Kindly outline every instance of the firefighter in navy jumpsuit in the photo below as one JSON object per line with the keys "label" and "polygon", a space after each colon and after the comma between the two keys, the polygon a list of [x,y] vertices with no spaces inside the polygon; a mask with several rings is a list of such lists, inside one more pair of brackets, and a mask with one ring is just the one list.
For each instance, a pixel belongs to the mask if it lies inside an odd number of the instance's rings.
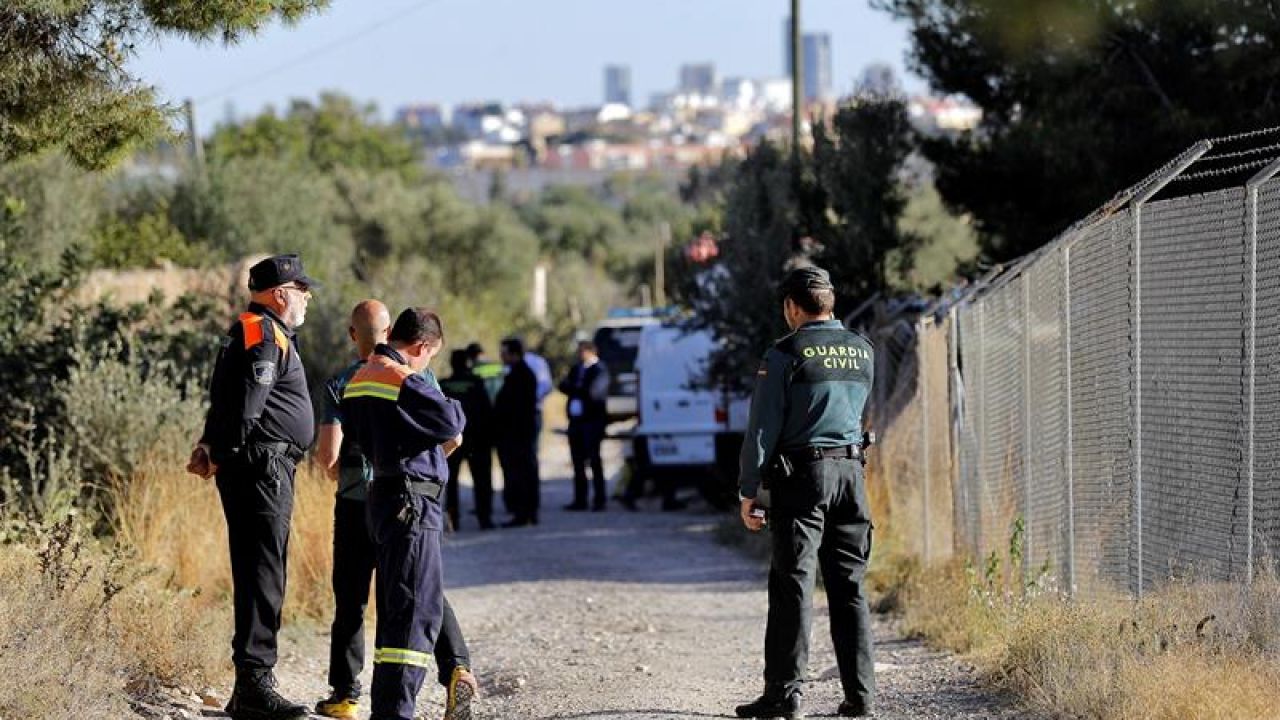
{"label": "firefighter in navy jumpsuit", "polygon": [[443,525],[442,498],[448,478],[447,454],[460,443],[465,418],[460,405],[419,373],[443,345],[443,332],[438,317],[424,310],[409,308],[394,323],[388,344],[378,344],[366,364],[356,372],[344,390],[341,407],[347,428],[374,470],[367,501],[369,525],[376,548],[377,624],[371,699],[373,720],[410,720],[414,715],[415,700],[426,674],[443,617],[442,566],[440,548]]}

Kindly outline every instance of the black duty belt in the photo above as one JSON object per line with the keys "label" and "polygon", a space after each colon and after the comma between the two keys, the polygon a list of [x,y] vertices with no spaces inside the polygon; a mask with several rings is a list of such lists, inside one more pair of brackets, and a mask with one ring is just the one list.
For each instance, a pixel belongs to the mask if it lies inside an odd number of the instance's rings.
{"label": "black duty belt", "polygon": [[305,450],[291,443],[281,441],[277,442],[254,442],[251,444],[268,452],[283,455],[295,463],[301,461],[305,455]]}
{"label": "black duty belt", "polygon": [[402,474],[393,474],[379,475],[375,474],[373,481],[377,483],[398,483],[403,485],[411,494],[423,496],[433,500],[438,500],[443,493],[445,487],[444,483],[434,479],[422,479],[412,478]]}
{"label": "black duty belt", "polygon": [[849,459],[860,460],[862,456],[861,448],[857,445],[846,445],[834,447],[817,447],[813,446],[795,450],[789,450],[782,453],[794,463],[805,462],[812,462],[824,459]]}

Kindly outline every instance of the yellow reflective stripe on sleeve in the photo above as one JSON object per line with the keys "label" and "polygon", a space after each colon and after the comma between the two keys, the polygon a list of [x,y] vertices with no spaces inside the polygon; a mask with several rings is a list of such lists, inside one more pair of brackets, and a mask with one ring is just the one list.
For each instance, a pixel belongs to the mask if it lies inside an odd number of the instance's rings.
{"label": "yellow reflective stripe on sleeve", "polygon": [[390,384],[371,381],[359,381],[350,383],[344,389],[343,398],[369,397],[397,401],[400,388]]}
{"label": "yellow reflective stripe on sleeve", "polygon": [[373,661],[377,664],[398,664],[422,667],[429,667],[432,659],[430,654],[413,650],[396,648],[376,648]]}

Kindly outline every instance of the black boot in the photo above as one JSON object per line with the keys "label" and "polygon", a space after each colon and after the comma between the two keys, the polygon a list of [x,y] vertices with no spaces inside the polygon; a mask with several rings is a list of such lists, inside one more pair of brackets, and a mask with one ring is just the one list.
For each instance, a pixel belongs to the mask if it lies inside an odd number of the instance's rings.
{"label": "black boot", "polygon": [[238,669],[234,690],[225,710],[233,720],[299,720],[308,716],[309,712],[305,706],[288,701],[275,690],[276,681],[270,669]]}
{"label": "black boot", "polygon": [[805,717],[802,709],[801,696],[799,692],[783,693],[766,690],[765,694],[753,702],[738,706],[735,710],[738,718],[784,718],[788,720],[799,720]]}

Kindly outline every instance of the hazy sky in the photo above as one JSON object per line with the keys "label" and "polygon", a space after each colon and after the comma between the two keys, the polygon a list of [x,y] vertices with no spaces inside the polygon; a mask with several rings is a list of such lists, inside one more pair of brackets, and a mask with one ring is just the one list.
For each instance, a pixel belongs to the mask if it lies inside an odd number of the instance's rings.
{"label": "hazy sky", "polygon": [[[772,77],[782,75],[783,19],[790,9],[787,0],[336,0],[329,10],[290,29],[276,25],[234,47],[169,40],[143,46],[130,69],[172,101],[195,98],[199,125],[204,132],[232,110],[242,116],[271,105],[282,108],[291,97],[312,97],[331,88],[377,104],[385,117],[398,105],[415,102],[455,103],[472,100],[548,100],[564,107],[600,103],[603,92],[603,65],[613,63],[631,65],[634,101],[646,104],[651,93],[674,88],[681,62],[713,61],[720,76]],[[887,62],[896,67],[910,89],[919,88],[921,81],[905,76],[904,57],[908,42],[906,27],[869,8],[868,0],[802,0],[802,29],[832,34],[834,86],[839,93],[848,90],[868,62]]]}

